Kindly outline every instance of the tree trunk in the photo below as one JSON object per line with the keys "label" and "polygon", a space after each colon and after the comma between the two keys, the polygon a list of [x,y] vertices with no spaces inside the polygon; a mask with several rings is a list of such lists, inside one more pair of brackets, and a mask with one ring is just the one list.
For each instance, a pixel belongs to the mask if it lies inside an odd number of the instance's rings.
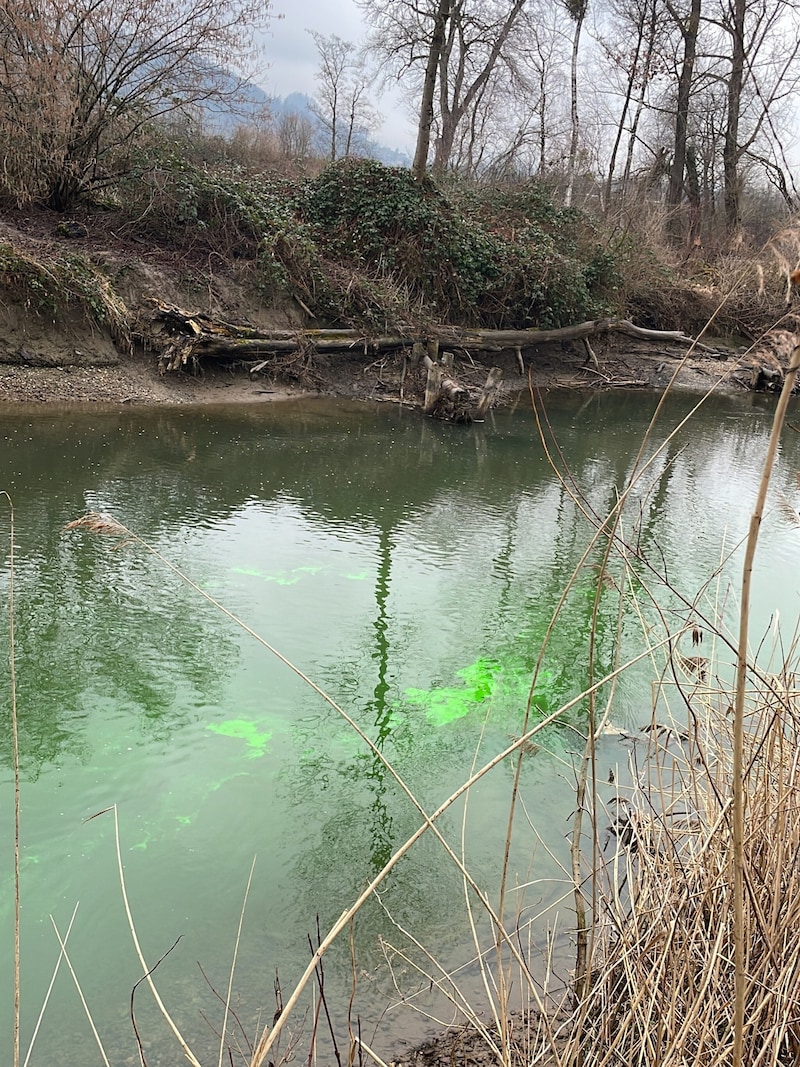
{"label": "tree trunk", "polygon": [[[497,31],[481,69],[464,92],[464,80],[467,69],[466,63],[470,50],[463,17],[463,4],[456,1],[450,11],[451,26],[449,36],[444,40],[439,59],[440,117],[440,129],[434,159],[433,170],[441,174],[450,164],[458,129],[464,117],[478,106],[480,97],[496,67],[509,36],[525,4],[525,0],[514,0],[504,20],[502,27]],[[455,46],[458,45],[458,64],[450,87],[449,68]]]}
{"label": "tree trunk", "polygon": [[[639,123],[644,109],[647,90],[651,77],[658,17],[656,2],[650,0],[642,9],[637,26],[637,44],[629,75],[622,114],[619,121],[616,138],[608,170],[605,198],[605,206],[608,211],[613,197],[613,186],[617,155],[621,145],[625,122],[632,113],[628,130],[628,142],[621,182],[621,191],[624,198],[630,179]],[[636,93],[637,82],[640,88]]]}
{"label": "tree trunk", "polygon": [[412,170],[413,175],[418,181],[425,177],[433,118],[433,108],[439,61],[444,43],[446,25],[450,15],[451,0],[439,0],[430,44],[421,100],[417,140]]}
{"label": "tree trunk", "polygon": [[575,21],[575,28],[573,40],[570,81],[571,97],[571,134],[568,164],[568,182],[565,197],[565,206],[572,206],[579,140],[579,121],[577,91],[577,83],[578,61],[581,31],[589,0],[578,0],[577,4],[567,6]]}
{"label": "tree trunk", "polygon": [[674,144],[667,199],[667,203],[670,213],[667,224],[668,235],[676,244],[683,240],[683,230],[679,213],[684,194],[684,179],[688,130],[688,120],[701,11],[701,0],[692,0],[688,18],[684,20],[672,5],[667,5],[670,13],[678,25],[684,40],[684,57],[679,78],[676,108]]}
{"label": "tree trunk", "polygon": [[338,94],[334,91],[332,100],[331,119],[331,136],[330,157],[332,163],[336,160],[337,152],[338,100]]}
{"label": "tree trunk", "polygon": [[732,23],[730,29],[732,39],[731,56],[731,68],[727,98],[727,118],[723,151],[724,201],[726,228],[729,236],[735,236],[741,223],[739,157],[739,123],[745,59],[744,31],[746,0],[734,0],[732,7]]}

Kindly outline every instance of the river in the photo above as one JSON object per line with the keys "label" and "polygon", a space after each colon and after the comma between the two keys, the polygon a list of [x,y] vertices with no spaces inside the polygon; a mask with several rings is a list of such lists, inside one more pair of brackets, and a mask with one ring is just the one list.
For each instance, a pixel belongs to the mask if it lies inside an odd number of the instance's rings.
{"label": "river", "polygon": [[[210,986],[224,997],[250,867],[255,860],[238,951],[233,1004],[248,1036],[274,1014],[276,969],[285,998],[306,964],[310,946],[420,824],[419,814],[381,760],[385,756],[429,812],[519,733],[536,659],[555,606],[594,530],[548,462],[527,404],[470,428],[439,424],[393,406],[312,400],[248,408],[3,409],[0,413],[0,487],[12,495],[15,512],[16,675],[22,771],[22,1042],[24,1054],[59,951],[51,917],[63,935],[79,902],[68,945],[70,959],[113,1066],[138,1062],[130,1019],[130,990],[141,973],[129,933],[117,872],[113,811],[89,818],[116,804],[127,891],[144,955],[151,966],[180,939],[156,972],[160,992],[203,1063],[216,1063],[222,1009]],[[651,621],[646,591],[656,590],[673,628],[722,604],[733,620],[741,554],[719,563],[746,533],[775,401],[751,395],[710,400],[662,450],[657,449],[694,403],[685,395],[668,402],[645,455],[654,456],[624,509],[622,533],[644,558],[620,615],[611,582],[601,598],[595,667],[606,671],[643,648],[633,595]],[[356,1000],[365,1039],[387,1057],[399,1039],[420,1036],[431,1025],[399,1002],[430,983],[414,971],[410,933],[447,969],[463,967],[465,989],[477,990],[461,877],[429,833],[394,870],[353,927]],[[562,871],[586,706],[580,703],[536,737],[523,767],[520,811],[511,850],[512,910],[538,947],[556,921],[564,976],[569,964],[570,887]],[[584,507],[604,516],[627,481],[656,396],[554,394],[546,398],[547,418]],[[780,616],[788,637],[798,618],[800,532],[789,514],[799,502],[800,433],[785,429],[757,562],[754,641]],[[588,684],[588,646],[600,554],[595,549],[573,586],[546,653],[534,694],[534,719],[551,714]],[[506,761],[441,818],[442,831],[460,854],[477,882],[494,899],[502,857],[512,769]],[[30,1059],[31,1066],[102,1062],[68,969],[62,964]],[[11,1015],[13,787],[10,728],[0,737],[0,1057],[11,1063]],[[613,698],[613,727],[633,733],[651,718],[651,666],[643,662],[622,676]],[[135,1010],[151,1067],[181,1062],[181,1055],[141,986]],[[326,962],[326,992],[341,1038],[353,975],[348,936]],[[65,530],[64,525],[91,510],[112,514],[140,541]],[[374,743],[371,750],[329,702],[208,597],[212,597],[324,691]],[[2,604],[9,602],[8,508],[0,507]],[[602,775],[626,763],[625,749],[611,736],[601,744]],[[9,668],[0,668],[4,723],[9,722]]]}

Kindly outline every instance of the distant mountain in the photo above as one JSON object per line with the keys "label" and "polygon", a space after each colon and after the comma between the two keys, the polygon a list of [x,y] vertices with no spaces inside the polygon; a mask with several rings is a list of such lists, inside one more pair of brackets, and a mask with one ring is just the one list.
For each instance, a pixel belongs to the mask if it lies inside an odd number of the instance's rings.
{"label": "distant mountain", "polygon": [[[326,154],[329,134],[312,110],[312,99],[305,94],[296,92],[283,97],[271,97],[255,84],[247,83],[242,89],[235,104],[224,105],[216,104],[207,106],[206,112],[208,123],[221,132],[230,133],[237,125],[258,119],[263,120],[266,112],[274,120],[286,115],[297,115],[309,121],[315,131],[317,150]],[[362,130],[358,136],[358,155],[375,159],[387,165],[409,167],[412,160],[407,152],[391,148],[376,141]]]}

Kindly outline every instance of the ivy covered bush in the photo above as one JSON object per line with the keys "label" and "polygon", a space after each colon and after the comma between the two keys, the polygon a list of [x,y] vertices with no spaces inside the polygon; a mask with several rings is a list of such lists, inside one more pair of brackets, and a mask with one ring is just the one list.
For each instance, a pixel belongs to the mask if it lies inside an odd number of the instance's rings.
{"label": "ivy covered bush", "polygon": [[542,187],[530,182],[503,188],[414,179],[409,171],[367,160],[343,160],[329,166],[315,177],[292,181],[261,173],[253,174],[230,162],[211,166],[168,153],[132,175],[120,204],[151,239],[217,255],[250,268],[266,294],[274,298],[300,296],[321,322],[386,330],[435,321],[489,328],[523,328],[563,325],[610,311],[614,301],[615,260],[581,213],[555,209]]}
{"label": "ivy covered bush", "polygon": [[369,272],[389,275],[408,289],[414,304],[434,318],[491,329],[562,325],[609,310],[613,298],[614,260],[593,233],[580,213],[557,211],[541,188],[530,183],[497,192],[485,186],[471,186],[465,191],[428,180],[419,184],[408,171],[364,160],[345,160],[328,168],[307,184],[300,197],[302,216],[311,226],[315,241],[325,254]]}

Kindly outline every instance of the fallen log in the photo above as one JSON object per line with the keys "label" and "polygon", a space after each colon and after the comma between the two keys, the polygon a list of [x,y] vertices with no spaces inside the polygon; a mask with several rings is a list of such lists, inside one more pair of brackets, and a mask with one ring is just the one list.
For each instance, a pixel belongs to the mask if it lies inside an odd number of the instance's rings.
{"label": "fallen log", "polygon": [[268,330],[213,320],[204,313],[190,313],[170,305],[158,303],[155,312],[164,322],[167,330],[177,335],[175,341],[165,347],[159,360],[162,370],[174,370],[207,358],[253,360],[264,359],[272,354],[306,349],[328,353],[361,351],[366,355],[408,347],[413,349],[412,363],[427,348],[427,357],[436,362],[440,342],[466,350],[486,351],[515,350],[521,363],[521,349],[549,343],[583,340],[598,334],[617,332],[640,339],[672,342],[694,346],[705,353],[713,350],[680,331],[663,331],[638,327],[627,320],[614,318],[596,319],[562,328],[519,330],[496,330],[443,326],[431,328],[427,336],[396,334],[370,336],[361,331],[346,329],[286,329]]}
{"label": "fallen log", "polygon": [[439,340],[462,347],[483,350],[499,350],[510,348],[534,347],[541,344],[579,340],[585,341],[589,337],[612,332],[620,333],[640,339],[659,341],[666,341],[695,346],[699,351],[710,352],[714,350],[681,331],[656,330],[637,326],[628,320],[616,318],[604,318],[552,329],[500,330],[469,329],[457,327],[437,327],[435,333]]}

